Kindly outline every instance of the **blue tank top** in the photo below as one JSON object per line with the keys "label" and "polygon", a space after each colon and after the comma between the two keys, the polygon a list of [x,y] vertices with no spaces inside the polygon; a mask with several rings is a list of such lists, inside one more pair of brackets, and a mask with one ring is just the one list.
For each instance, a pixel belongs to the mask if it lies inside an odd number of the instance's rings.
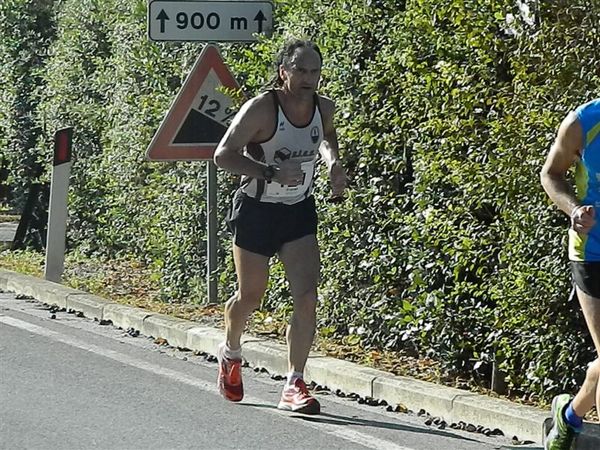
{"label": "blue tank top", "polygon": [[573,261],[600,261],[600,97],[577,108],[575,112],[583,130],[583,138],[584,144],[580,160],[577,164],[575,177],[577,197],[581,205],[594,205],[596,217],[596,224],[587,235],[578,233],[571,229],[569,231],[569,259]]}

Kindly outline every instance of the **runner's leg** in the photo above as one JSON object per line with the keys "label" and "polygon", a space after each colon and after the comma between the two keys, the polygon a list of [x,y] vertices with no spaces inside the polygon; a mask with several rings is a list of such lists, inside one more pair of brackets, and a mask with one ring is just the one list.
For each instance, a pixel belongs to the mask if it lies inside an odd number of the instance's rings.
{"label": "runner's leg", "polygon": [[[585,380],[581,388],[573,400],[573,408],[577,415],[582,417],[595,405],[600,404],[600,385],[599,381],[600,375],[600,359],[597,358],[588,368]],[[578,297],[590,333],[594,342],[597,354],[600,358],[600,299],[591,296],[582,291],[579,287],[576,287]]]}
{"label": "runner's leg", "polygon": [[234,244],[233,249],[234,260],[238,283],[238,289],[234,295],[228,300],[225,306],[226,343],[229,348],[235,350],[241,348],[240,340],[249,316],[254,310],[258,308],[267,286],[269,265],[269,257],[248,251],[241,248]]}
{"label": "runner's leg", "polygon": [[284,266],[293,299],[293,313],[287,330],[288,356],[289,372],[303,372],[313,341],[316,325],[317,286],[319,281],[320,261],[319,249],[315,234],[311,234],[291,242],[284,244],[279,252],[279,257]]}

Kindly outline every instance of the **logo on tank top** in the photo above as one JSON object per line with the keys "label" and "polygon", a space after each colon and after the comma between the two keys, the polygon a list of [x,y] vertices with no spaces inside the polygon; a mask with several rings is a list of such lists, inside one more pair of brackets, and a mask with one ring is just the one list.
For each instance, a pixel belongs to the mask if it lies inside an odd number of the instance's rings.
{"label": "logo on tank top", "polygon": [[311,138],[312,142],[316,144],[318,142],[320,135],[319,128],[316,126],[314,126],[311,130],[310,135],[311,133]]}
{"label": "logo on tank top", "polygon": [[285,122],[283,121],[282,120],[279,124],[279,131],[284,131],[285,129]]}
{"label": "logo on tank top", "polygon": [[274,152],[274,160],[276,163],[280,163],[288,159],[290,159],[292,153],[289,149],[284,147]]}
{"label": "logo on tank top", "polygon": [[292,158],[304,158],[311,157],[315,155],[315,150],[297,150],[292,152]]}

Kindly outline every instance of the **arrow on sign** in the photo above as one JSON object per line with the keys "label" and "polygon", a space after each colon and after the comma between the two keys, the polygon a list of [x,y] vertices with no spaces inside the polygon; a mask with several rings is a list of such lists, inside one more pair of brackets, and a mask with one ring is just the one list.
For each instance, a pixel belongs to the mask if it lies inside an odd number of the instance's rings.
{"label": "arrow on sign", "polygon": [[267,18],[266,17],[262,11],[263,10],[259,10],[259,11],[255,17],[254,20],[258,22],[258,33],[262,33],[263,23]]}
{"label": "arrow on sign", "polygon": [[157,18],[160,22],[160,32],[163,33],[164,33],[165,29],[165,21],[170,19],[164,10],[165,9],[161,9],[160,13],[158,14]]}

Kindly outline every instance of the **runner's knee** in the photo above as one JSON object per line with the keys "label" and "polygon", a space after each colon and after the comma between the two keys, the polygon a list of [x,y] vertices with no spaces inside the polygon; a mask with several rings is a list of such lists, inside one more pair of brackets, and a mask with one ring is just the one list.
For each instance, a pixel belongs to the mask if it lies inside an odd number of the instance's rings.
{"label": "runner's knee", "polygon": [[316,293],[313,291],[308,291],[303,294],[295,296],[294,301],[294,312],[303,319],[307,319],[316,320],[316,301],[317,303]]}
{"label": "runner's knee", "polygon": [[598,358],[591,363],[590,363],[587,369],[586,373],[586,377],[589,379],[593,379],[597,380],[600,379],[600,358]]}
{"label": "runner's knee", "polygon": [[243,304],[248,308],[257,309],[260,305],[265,289],[245,289],[243,290],[238,290],[237,295],[237,301]]}

